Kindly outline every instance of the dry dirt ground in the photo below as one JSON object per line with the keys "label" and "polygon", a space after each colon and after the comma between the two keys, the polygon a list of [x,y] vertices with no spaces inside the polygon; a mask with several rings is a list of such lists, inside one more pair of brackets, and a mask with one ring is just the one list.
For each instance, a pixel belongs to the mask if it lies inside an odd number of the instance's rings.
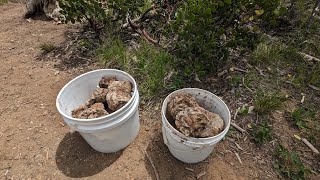
{"label": "dry dirt ground", "polygon": [[[0,76],[1,80],[0,89],[0,169],[0,179],[68,179],[72,178],[89,179],[156,179],[155,173],[146,155],[141,149],[145,149],[150,156],[161,179],[195,179],[198,174],[205,172],[207,173],[199,179],[279,179],[272,167],[271,157],[266,157],[264,151],[268,151],[268,148],[255,148],[243,134],[242,138],[226,139],[219,143],[213,152],[206,161],[196,164],[185,164],[177,160],[172,156],[163,142],[161,132],[161,117],[159,111],[159,104],[154,106],[156,108],[150,110],[140,109],[141,128],[138,136],[135,141],[122,151],[114,154],[105,154],[94,151],[77,132],[71,133],[56,109],[55,102],[59,90],[70,80],[80,74],[87,71],[100,68],[98,64],[87,67],[70,68],[63,70],[54,68],[62,61],[58,58],[47,61],[38,58],[41,53],[39,46],[43,43],[50,42],[58,46],[67,41],[66,34],[79,31],[76,27],[69,25],[57,25],[50,21],[40,19],[29,22],[23,19],[24,5],[11,3],[0,6]],[[237,160],[235,152],[239,153],[242,160],[242,164]],[[235,146],[236,141],[245,150],[240,150]],[[264,146],[272,146],[272,142]],[[191,171],[185,168],[190,168],[195,171]]]}

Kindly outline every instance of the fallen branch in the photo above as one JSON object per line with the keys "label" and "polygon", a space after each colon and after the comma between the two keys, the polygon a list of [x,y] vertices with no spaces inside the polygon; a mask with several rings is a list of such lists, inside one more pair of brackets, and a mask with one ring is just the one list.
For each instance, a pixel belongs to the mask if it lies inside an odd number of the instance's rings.
{"label": "fallen branch", "polygon": [[307,139],[303,138],[299,137],[301,136],[295,135],[294,136],[295,138],[301,141],[314,152],[314,153],[319,154],[319,152]]}
{"label": "fallen branch", "polygon": [[243,133],[246,131],[234,123],[232,122],[231,121],[231,126],[232,126],[236,129],[242,133]]}
{"label": "fallen branch", "polygon": [[142,26],[140,26],[140,27],[136,24],[129,18],[127,18],[127,20],[131,28],[137,33],[141,36],[145,37],[143,38],[145,39],[149,42],[153,44],[156,44],[157,46],[158,43],[159,42],[150,37],[150,35],[146,32]]}
{"label": "fallen branch", "polygon": [[145,154],[151,165],[153,169],[157,180],[160,180],[159,175],[155,166],[155,165],[152,160],[148,153],[141,147],[140,146],[140,150],[144,153],[142,154]]}
{"label": "fallen branch", "polygon": [[314,60],[315,61],[320,62],[320,59],[310,55],[306,54],[302,52],[299,52],[299,55],[300,53],[303,57],[304,55],[304,58],[310,61]]}
{"label": "fallen branch", "polygon": [[146,39],[150,42],[154,44],[158,44],[158,41],[157,41],[150,37],[148,33],[143,29],[142,28],[142,33]]}
{"label": "fallen branch", "polygon": [[319,152],[307,139],[303,138],[301,139],[303,143],[304,141],[304,144],[308,146],[314,153],[319,154]]}

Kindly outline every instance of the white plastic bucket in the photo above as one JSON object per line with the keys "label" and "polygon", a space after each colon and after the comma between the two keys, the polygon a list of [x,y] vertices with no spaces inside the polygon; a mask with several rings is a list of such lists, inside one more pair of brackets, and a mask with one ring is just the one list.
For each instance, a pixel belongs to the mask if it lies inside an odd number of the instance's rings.
{"label": "white plastic bucket", "polygon": [[[139,95],[136,83],[132,76],[123,71],[112,69],[100,69],[83,74],[75,78],[65,85],[57,96],[56,105],[59,112],[63,117],[64,121],[69,125],[72,130],[78,131],[91,147],[99,152],[108,153],[119,151],[129,145],[138,135],[140,125],[138,112],[139,100]],[[124,106],[115,112],[106,116],[92,119],[79,119],[71,117],[71,111],[83,104],[89,99],[90,95],[98,86],[99,82],[103,76],[114,76],[119,80],[127,80],[131,82],[133,86],[133,91],[131,100]]]}
{"label": "white plastic bucket", "polygon": [[[193,88],[184,88],[176,91],[167,96],[163,103],[162,108],[162,131],[163,135],[164,143],[168,146],[169,150],[173,156],[183,162],[188,163],[197,163],[207,158],[213,150],[215,146],[226,134],[229,129],[230,125],[230,119],[231,117],[230,112],[227,106],[220,98],[213,94],[207,91],[201,89]],[[198,138],[188,137],[183,134],[177,130],[171,125],[166,117],[167,111],[167,105],[171,98],[182,93],[188,93],[194,96],[200,106],[204,107],[207,111],[213,112],[219,115],[224,121],[224,130],[216,136],[205,138]]]}

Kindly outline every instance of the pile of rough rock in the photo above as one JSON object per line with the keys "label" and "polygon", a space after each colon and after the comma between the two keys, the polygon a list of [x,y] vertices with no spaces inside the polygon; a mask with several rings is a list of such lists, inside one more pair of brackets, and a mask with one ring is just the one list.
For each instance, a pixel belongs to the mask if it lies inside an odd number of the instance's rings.
{"label": "pile of rough rock", "polygon": [[94,91],[90,96],[90,99],[86,101],[85,105],[81,105],[81,106],[72,111],[72,117],[76,118],[85,119],[89,119],[96,118],[110,114],[124,106],[131,98],[132,84],[128,81],[120,81],[115,77],[109,77],[105,76],[100,80],[99,84],[99,88]]}
{"label": "pile of rough rock", "polygon": [[195,98],[192,95],[185,93],[174,96],[168,104],[168,111],[175,121],[176,128],[185,135],[189,137],[193,137],[202,138],[214,136],[218,134],[223,131],[224,127],[224,122],[220,116],[214,113],[208,111],[203,108],[197,103]]}

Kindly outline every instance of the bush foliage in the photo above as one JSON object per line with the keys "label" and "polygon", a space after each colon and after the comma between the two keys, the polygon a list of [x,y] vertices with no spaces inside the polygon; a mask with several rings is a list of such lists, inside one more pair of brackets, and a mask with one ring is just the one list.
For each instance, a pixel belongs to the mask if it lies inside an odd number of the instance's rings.
{"label": "bush foliage", "polygon": [[[180,1],[172,0],[112,0],[108,1],[102,0],[61,0],[62,7],[66,22],[79,22],[88,21],[91,28],[100,33],[106,25],[112,23],[121,29],[128,19],[139,19],[135,22],[141,23],[137,27],[146,29],[150,26],[156,24],[157,27],[149,28],[152,33],[156,32],[159,39],[165,39],[169,41],[169,45],[163,47],[169,48],[170,52],[175,55],[180,59],[180,63],[184,68],[185,74],[189,75],[193,73],[200,75],[212,70],[216,70],[225,64],[231,49],[235,49],[241,47],[253,47],[257,39],[257,33],[277,25],[277,18],[283,15],[286,11],[286,6],[282,5],[279,0],[268,0],[264,1],[256,0],[184,0]],[[146,35],[143,31],[140,35]],[[153,24],[152,21],[158,21]]]}

